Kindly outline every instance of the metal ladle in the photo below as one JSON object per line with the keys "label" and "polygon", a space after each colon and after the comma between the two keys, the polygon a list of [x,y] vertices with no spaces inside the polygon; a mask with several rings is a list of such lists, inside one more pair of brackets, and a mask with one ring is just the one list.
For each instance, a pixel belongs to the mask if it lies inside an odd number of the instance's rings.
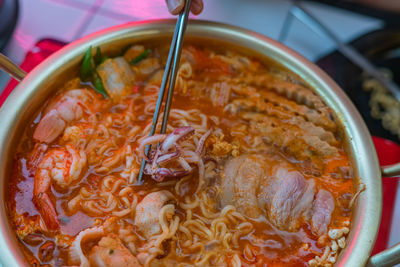
{"label": "metal ladle", "polygon": [[398,85],[391,80],[386,77],[364,56],[351,46],[341,41],[336,34],[335,34],[329,29],[317,18],[313,15],[303,6],[302,1],[294,1],[293,5],[288,16],[285,21],[279,39],[282,43],[286,37],[289,28],[292,22],[292,15],[299,19],[299,20],[307,25],[312,30],[316,33],[320,35],[329,37],[337,46],[337,49],[349,60],[375,79],[387,89],[394,97],[396,99],[400,102],[400,89]]}

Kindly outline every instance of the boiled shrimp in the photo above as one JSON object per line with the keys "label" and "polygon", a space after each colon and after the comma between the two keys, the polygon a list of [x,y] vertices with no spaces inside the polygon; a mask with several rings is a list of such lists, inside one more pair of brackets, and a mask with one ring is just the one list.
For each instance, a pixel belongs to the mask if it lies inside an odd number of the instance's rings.
{"label": "boiled shrimp", "polygon": [[37,169],[34,179],[33,202],[34,202],[46,225],[51,230],[55,230],[59,229],[59,223],[54,205],[50,199],[48,192],[50,189],[53,182],[55,182],[61,189],[66,189],[74,182],[79,180],[83,171],[86,166],[86,155],[84,151],[78,151],[70,145],[67,145],[66,148],[56,148],[51,150],[44,156]]}
{"label": "boiled shrimp", "polygon": [[87,105],[90,103],[94,104],[95,101],[95,97],[93,93],[86,89],[74,89],[64,93],[52,103],[49,106],[43,117],[36,128],[33,135],[34,139],[43,143],[50,143],[56,139],[64,130],[67,125],[72,122],[81,119],[85,111],[86,112],[91,112]]}

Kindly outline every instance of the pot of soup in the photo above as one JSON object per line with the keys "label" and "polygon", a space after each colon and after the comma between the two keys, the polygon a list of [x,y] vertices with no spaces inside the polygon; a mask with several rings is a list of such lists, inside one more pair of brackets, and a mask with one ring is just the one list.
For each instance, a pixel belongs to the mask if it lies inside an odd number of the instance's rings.
{"label": "pot of soup", "polygon": [[[99,32],[72,43],[53,55],[28,74],[10,96],[0,110],[0,175],[2,204],[0,208],[0,258],[3,266],[278,266],[386,266],[399,262],[399,246],[370,258],[380,221],[382,200],[381,176],[399,174],[399,166],[380,168],[370,135],[359,114],[344,93],[324,72],[301,56],[273,40],[250,31],[227,25],[203,21],[191,21],[188,27],[178,74],[167,134],[157,134],[149,138],[148,134],[172,34],[174,20],[162,20],[122,25]],[[146,160],[144,182],[137,182],[141,160]],[[147,144],[153,145],[148,157],[143,153]]]}

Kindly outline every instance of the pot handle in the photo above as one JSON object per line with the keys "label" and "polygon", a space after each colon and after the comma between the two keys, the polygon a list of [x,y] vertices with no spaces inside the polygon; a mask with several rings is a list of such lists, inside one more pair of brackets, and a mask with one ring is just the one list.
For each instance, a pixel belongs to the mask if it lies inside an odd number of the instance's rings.
{"label": "pot handle", "polygon": [[383,177],[388,177],[399,176],[400,174],[400,163],[396,163],[396,164],[386,166],[382,166],[381,168],[381,172]]}
{"label": "pot handle", "polygon": [[368,261],[366,265],[366,267],[390,267],[400,263],[400,242],[392,247],[377,254],[371,257]]}
{"label": "pot handle", "polygon": [[26,72],[21,69],[20,67],[15,64],[7,57],[4,54],[0,53],[0,69],[4,70],[7,73],[18,81],[18,82],[22,81],[25,76],[26,76]]}
{"label": "pot handle", "polygon": [[[366,266],[369,267],[389,267],[400,263],[400,243],[398,243],[398,244],[371,257],[368,261]],[[400,163],[381,167],[381,172],[383,177],[388,177],[399,176],[400,174]]]}

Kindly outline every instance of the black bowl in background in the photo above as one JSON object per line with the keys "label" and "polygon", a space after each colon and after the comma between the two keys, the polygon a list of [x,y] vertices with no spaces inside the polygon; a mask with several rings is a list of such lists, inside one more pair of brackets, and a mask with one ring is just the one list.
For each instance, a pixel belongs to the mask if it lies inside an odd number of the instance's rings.
{"label": "black bowl in background", "polygon": [[10,38],[11,37],[17,23],[19,10],[18,0],[0,0],[0,51],[2,51]]}
{"label": "black bowl in background", "polygon": [[[335,51],[330,54],[318,60],[317,64],[329,74],[345,91],[354,103],[360,112],[372,135],[392,140],[397,143],[400,143],[400,139],[383,128],[380,120],[377,120],[371,117],[370,113],[369,100],[370,94],[362,89],[362,70],[347,59],[338,51]],[[369,33],[358,38],[349,44],[356,49],[370,60],[376,67],[390,69],[393,74],[394,81],[400,86],[400,29],[381,29]]]}

